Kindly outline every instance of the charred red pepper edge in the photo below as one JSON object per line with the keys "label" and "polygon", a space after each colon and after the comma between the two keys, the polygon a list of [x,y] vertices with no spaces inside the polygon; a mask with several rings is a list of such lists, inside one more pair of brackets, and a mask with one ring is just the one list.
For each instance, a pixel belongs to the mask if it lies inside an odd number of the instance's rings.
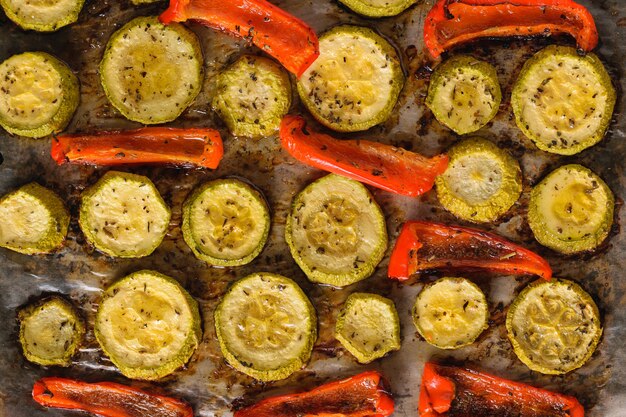
{"label": "charred red pepper edge", "polygon": [[314,167],[348,177],[371,185],[393,193],[414,197],[429,191],[433,186],[436,177],[446,170],[448,163],[448,155],[441,155],[430,158],[392,146],[364,140],[344,140],[336,139],[328,135],[307,130],[305,120],[298,116],[285,116],[282,121],[280,129],[281,146],[292,156],[301,162]]}
{"label": "charred red pepper edge", "polygon": [[458,44],[464,43],[478,38],[495,37],[546,35],[564,33],[572,35],[576,40],[578,47],[585,51],[592,51],[598,44],[598,35],[593,16],[585,7],[570,0],[439,0],[427,15],[424,28],[424,42],[432,57],[437,58],[445,51]]}
{"label": "charred red pepper edge", "polygon": [[559,417],[584,417],[584,409],[575,397],[560,394],[468,369],[437,365],[428,361],[425,365],[421,384],[419,400],[419,417],[444,417],[449,413],[455,415],[468,415],[467,410],[475,417],[483,417],[506,414],[507,409],[511,410],[512,415],[541,415]]}
{"label": "charred red pepper edge", "polygon": [[384,388],[382,376],[378,372],[368,371],[346,379],[325,384],[307,392],[268,398],[250,407],[236,411],[233,417],[291,417],[295,416],[362,417],[385,417],[391,415],[394,409],[394,401]]}
{"label": "charred red pepper edge", "polygon": [[219,132],[213,129],[203,128],[186,128],[182,129],[157,127],[149,127],[136,130],[126,131],[105,131],[92,134],[77,134],[56,136],[52,139],[51,156],[59,164],[69,163],[105,166],[127,164],[165,164],[179,166],[195,166],[213,169],[217,168],[223,156],[223,145]]}
{"label": "charred red pepper edge", "polygon": [[481,230],[421,221],[409,221],[404,224],[391,255],[387,276],[403,281],[408,279],[411,275],[421,271],[443,269],[477,269],[500,273],[517,274],[535,274],[549,281],[552,275],[552,271],[547,261],[533,252],[493,234]]}
{"label": "charred red pepper edge", "polygon": [[319,41],[313,29],[297,18],[265,0],[170,0],[169,8],[160,16],[160,20],[166,24],[173,22],[183,22],[190,19],[195,20],[202,24],[249,40],[265,52],[276,58],[286,69],[300,77],[303,73],[319,55]]}

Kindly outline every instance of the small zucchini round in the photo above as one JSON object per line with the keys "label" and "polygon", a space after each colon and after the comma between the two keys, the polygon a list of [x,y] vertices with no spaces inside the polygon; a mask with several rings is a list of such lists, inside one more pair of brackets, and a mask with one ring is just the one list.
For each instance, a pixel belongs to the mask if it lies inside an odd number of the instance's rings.
{"label": "small zucchini round", "polygon": [[63,131],[70,121],[79,103],[79,83],[78,79],[67,65],[53,56],[43,52],[27,52],[10,57],[0,64],[0,124],[7,132],[26,137],[39,138]]}
{"label": "small zucchini round", "polygon": [[519,359],[532,370],[545,374],[563,374],[579,368],[587,362],[595,350],[602,334],[599,310],[590,295],[574,282],[563,279],[554,278],[550,281],[539,280],[528,285],[517,297],[511,305],[507,314],[506,325],[508,336]]}
{"label": "small zucchini round", "polygon": [[395,16],[401,13],[417,1],[415,0],[338,0],[343,4],[355,12],[364,16],[371,17],[386,17]]}
{"label": "small zucchini round", "polygon": [[551,45],[537,53],[525,63],[513,88],[511,101],[518,127],[540,150],[563,155],[573,155],[597,143],[603,138],[611,120],[616,99],[616,94],[609,76],[601,61],[592,53],[582,56],[572,47]]}
{"label": "small zucchini round", "polygon": [[390,116],[404,83],[404,77],[399,58],[394,48],[385,39],[368,28],[353,26],[338,26],[325,33],[319,38],[320,55],[298,80],[298,91],[302,101],[315,118],[322,124],[334,130],[345,132],[363,131],[385,121]]}
{"label": "small zucchini round", "polygon": [[283,380],[301,368],[309,361],[313,346],[317,338],[317,320],[314,308],[304,293],[294,281],[279,275],[261,272],[250,275],[234,283],[222,299],[214,314],[216,331],[221,350],[228,363],[236,369],[258,380],[265,381]]}
{"label": "small zucchini round", "polygon": [[505,151],[499,148],[491,142],[481,138],[469,138],[455,145],[449,150],[448,155],[450,159],[447,170],[436,179],[437,191],[438,198],[443,207],[461,219],[478,223],[494,221],[509,210],[518,199],[522,190],[522,178],[521,171],[518,161]]}
{"label": "small zucchini round", "polygon": [[84,4],[84,0],[47,0],[43,1],[21,0],[0,0],[0,4],[4,10],[8,18],[25,30],[32,30],[42,32],[52,32],[77,21],[80,12]]}
{"label": "small zucchini round", "polygon": [[200,316],[197,303],[177,281],[167,276],[154,271],[144,270],[129,275],[114,283],[105,290],[97,312],[94,329],[96,338],[102,349],[122,374],[131,379],[155,380],[165,377],[187,363],[200,342],[201,338]]}
{"label": "small zucchini round", "polygon": [[99,67],[102,86],[111,104],[128,119],[145,124],[157,124],[175,120],[194,100],[201,90],[203,79],[203,60],[200,42],[195,34],[178,23],[165,25],[159,22],[158,17],[138,17],[129,22],[111,36]]}
{"label": "small zucchini round", "polygon": [[363,293],[353,293],[348,298],[339,314],[335,329],[335,336],[346,349],[361,363],[368,363],[384,356],[391,351],[398,350],[401,346],[399,317],[393,301],[375,294]]}
{"label": "small zucchini round", "polygon": [[528,221],[535,237],[539,243],[561,253],[568,254],[592,250],[599,246],[608,236],[613,222],[614,210],[614,195],[602,179],[590,170],[578,164],[570,164],[558,168],[543,179],[531,192],[528,214]]}
{"label": "small zucchini round", "polygon": [[383,257],[388,244],[385,219],[381,209],[365,186],[358,182],[335,174],[330,174],[310,184],[294,198],[291,211],[286,223],[286,240],[292,255],[296,262],[312,282],[340,287],[349,285],[369,277]]}

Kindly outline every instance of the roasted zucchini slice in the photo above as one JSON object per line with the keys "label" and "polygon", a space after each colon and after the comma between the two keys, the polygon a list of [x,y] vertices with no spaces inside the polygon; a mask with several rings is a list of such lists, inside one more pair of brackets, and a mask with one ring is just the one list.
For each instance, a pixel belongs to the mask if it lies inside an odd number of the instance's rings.
{"label": "roasted zucchini slice", "polygon": [[49,253],[61,246],[66,236],[70,220],[70,216],[61,199],[53,192],[35,183],[30,183],[0,198],[0,218],[4,219],[0,224],[0,247],[4,247],[23,254]]}
{"label": "roasted zucchini slice", "polygon": [[212,103],[214,109],[226,124],[233,135],[258,138],[272,135],[278,131],[282,117],[287,114],[291,105],[291,83],[288,73],[275,62],[267,58],[248,55],[244,55],[217,76],[217,92]]}
{"label": "roasted zucchini slice", "polygon": [[474,132],[483,127],[494,118],[498,111],[502,96],[496,70],[493,66],[486,62],[478,60],[470,56],[456,56],[437,66],[430,80],[426,105],[430,108],[437,120],[458,134],[465,134]]}
{"label": "roasted zucchini slice", "polygon": [[368,363],[384,356],[391,351],[400,349],[401,343],[399,318],[393,301],[375,294],[363,293],[354,293],[349,296],[338,316],[335,331],[335,336],[348,351],[357,358],[360,363]]}
{"label": "roasted zucchini slice", "polygon": [[575,283],[569,280],[553,278],[551,281],[539,280],[532,283],[521,292],[510,306],[507,314],[506,325],[508,336],[519,359],[532,370],[545,374],[564,374],[580,367],[587,362],[595,350],[602,334],[602,330],[599,311],[591,296]]}
{"label": "roasted zucchini slice", "polygon": [[355,12],[364,16],[371,17],[384,17],[395,16],[401,13],[417,1],[415,0],[338,0],[343,4]]}
{"label": "roasted zucchini slice", "polygon": [[294,198],[291,211],[286,223],[286,240],[294,259],[311,281],[340,287],[349,285],[369,277],[383,257],[387,247],[387,233],[384,215],[371,194],[361,183],[335,174],[330,174],[310,184]]}
{"label": "roasted zucchini slice", "polygon": [[152,182],[146,177],[132,174],[113,171],[109,171],[94,185],[83,192],[80,210],[79,224],[87,240],[100,251],[114,257],[131,258],[141,257],[149,255],[159,246],[165,235],[170,219],[170,211]]}
{"label": "roasted zucchini slice", "polygon": [[611,120],[616,98],[616,94],[608,74],[601,61],[592,53],[582,56],[578,54],[575,48],[562,46],[551,45],[537,53],[525,63],[512,91],[512,105],[518,127],[540,150],[563,155],[573,155],[597,143],[603,138]]}
{"label": "roasted zucchini slice", "polygon": [[456,278],[446,277],[438,280],[424,288],[417,297],[412,313],[415,326],[422,337],[430,344],[442,349],[455,349],[472,344],[484,330],[488,327],[489,313],[488,305],[484,293],[475,284],[464,278]]}
{"label": "roasted zucchini slice", "polygon": [[436,179],[437,195],[440,202],[445,209],[462,219],[474,222],[490,222],[495,220],[505,213],[518,199],[522,190],[522,177],[519,163],[509,154],[491,142],[481,138],[470,138],[462,141],[451,148],[448,153],[450,159],[447,170]]}
{"label": "roasted zucchini slice", "polygon": [[589,169],[577,164],[570,164],[558,168],[543,179],[531,192],[528,216],[528,220],[535,237],[539,243],[561,253],[568,254],[592,250],[598,246],[607,238],[613,222],[614,210],[614,197],[611,191],[604,181]]}
{"label": "roasted zucchini slice", "polygon": [[107,97],[114,107],[128,119],[145,124],[165,123],[174,120],[192,103],[200,91],[203,80],[203,59],[200,43],[195,34],[178,23],[165,25],[159,22],[158,17],[138,17],[129,22],[113,34],[108,42],[100,67],[101,82]]}
{"label": "roasted zucchini slice", "polygon": [[32,138],[39,138],[64,130],[70,121],[79,103],[79,81],[68,66],[56,58],[46,53],[40,52],[26,52],[21,54],[12,56],[0,64],[0,125],[9,133]]}
{"label": "roasted zucchini slice", "polygon": [[0,0],[0,4],[4,10],[8,18],[25,30],[33,30],[41,32],[52,32],[77,21],[80,12],[84,4],[84,0],[40,0],[36,1],[26,0]]}
{"label": "roasted zucchini slice", "polygon": [[72,357],[76,352],[82,341],[85,331],[83,321],[71,304],[60,297],[50,297],[19,310],[18,317],[20,324],[20,341],[24,355],[30,362],[45,366],[53,365],[64,366],[69,366]]}
{"label": "roasted zucchini slice", "polygon": [[237,179],[221,179],[206,183],[197,189],[188,197],[183,206],[183,219],[182,228],[184,240],[198,258],[213,265],[228,266],[237,266],[249,263],[261,252],[268,238],[270,227],[270,214],[266,201],[260,193],[247,184]]}
{"label": "roasted zucchini slice", "polygon": [[103,351],[126,377],[133,379],[154,380],[165,377],[187,363],[200,342],[201,338],[200,314],[197,303],[176,280],[154,271],[144,270],[131,274],[109,286],[104,293],[97,312],[95,323],[95,336]]}
{"label": "roasted zucchini slice", "polygon": [[316,119],[325,126],[337,131],[349,132],[366,130],[384,121],[390,116],[404,83],[404,77],[399,58],[394,48],[383,38],[368,28],[353,26],[338,26],[323,34],[319,40],[320,55],[298,80],[298,92],[304,104]]}
{"label": "roasted zucchini slice", "polygon": [[268,273],[254,273],[234,283],[223,298],[214,313],[216,331],[221,350],[228,363],[236,369],[258,380],[271,381],[284,379],[304,366],[310,358],[313,346],[317,338],[317,321],[314,308],[304,293],[294,281],[279,275]]}

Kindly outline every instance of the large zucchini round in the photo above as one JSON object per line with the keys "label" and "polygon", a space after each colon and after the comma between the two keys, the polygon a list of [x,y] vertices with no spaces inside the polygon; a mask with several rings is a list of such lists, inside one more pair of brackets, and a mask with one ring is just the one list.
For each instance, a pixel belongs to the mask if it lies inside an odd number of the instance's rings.
{"label": "large zucchini round", "polygon": [[44,32],[52,32],[77,21],[80,12],[85,0],[0,0],[0,4],[9,18],[23,29]]}
{"label": "large zucchini round", "polygon": [[395,16],[401,13],[417,1],[415,0],[341,0],[339,1],[355,12],[368,17],[384,17]]}

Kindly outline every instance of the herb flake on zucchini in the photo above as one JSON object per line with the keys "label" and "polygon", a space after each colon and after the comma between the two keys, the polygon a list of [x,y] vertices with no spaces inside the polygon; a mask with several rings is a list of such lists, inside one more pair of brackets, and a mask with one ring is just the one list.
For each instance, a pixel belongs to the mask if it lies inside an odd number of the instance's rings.
{"label": "herb flake on zucchini", "polygon": [[415,0],[341,0],[339,1],[355,12],[364,16],[371,17],[386,17],[395,16],[401,13],[417,1]]}
{"label": "herb flake on zucchini", "polygon": [[52,32],[77,21],[80,12],[84,4],[84,0],[40,0],[36,1],[28,0],[0,0],[0,4],[4,10],[8,18],[25,30],[33,30],[41,32]]}

